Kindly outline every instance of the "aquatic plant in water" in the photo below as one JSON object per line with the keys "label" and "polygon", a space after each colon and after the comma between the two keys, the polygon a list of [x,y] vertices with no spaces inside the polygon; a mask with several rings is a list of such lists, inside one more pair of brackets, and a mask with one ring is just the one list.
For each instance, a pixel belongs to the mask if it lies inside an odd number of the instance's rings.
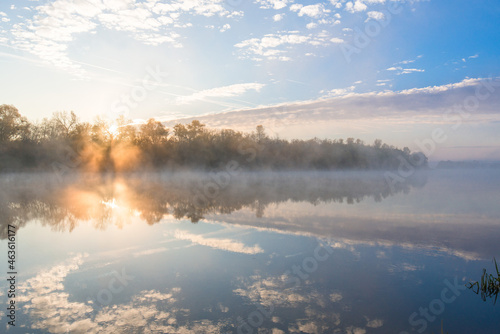
{"label": "aquatic plant in water", "polygon": [[481,297],[485,302],[487,298],[494,298],[494,303],[495,305],[500,289],[500,272],[495,257],[494,261],[496,272],[496,276],[493,274],[488,274],[485,268],[483,269],[483,273],[480,281],[473,282],[469,282],[467,285],[468,288],[472,290],[477,294],[481,293]]}

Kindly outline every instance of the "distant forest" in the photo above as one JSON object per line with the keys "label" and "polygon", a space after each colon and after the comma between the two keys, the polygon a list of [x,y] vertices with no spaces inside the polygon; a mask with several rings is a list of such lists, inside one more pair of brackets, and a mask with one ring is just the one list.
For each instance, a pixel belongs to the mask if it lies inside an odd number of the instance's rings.
{"label": "distant forest", "polygon": [[362,140],[351,138],[330,140],[332,139],[288,140],[270,137],[260,124],[255,131],[248,133],[227,129],[209,129],[197,119],[188,124],[178,124],[169,129],[156,119],[150,119],[144,124],[137,125],[121,116],[113,125],[99,117],[92,123],[80,121],[74,112],[56,112],[50,117],[37,122],[29,122],[13,105],[0,105],[0,172],[29,171],[44,171],[129,172],[152,169],[178,170],[187,168],[206,171],[236,167],[247,170],[301,170],[396,169],[403,164],[423,167],[427,166],[427,157],[421,153],[411,152],[407,147],[400,149],[383,143],[378,139],[372,144],[365,144]]}

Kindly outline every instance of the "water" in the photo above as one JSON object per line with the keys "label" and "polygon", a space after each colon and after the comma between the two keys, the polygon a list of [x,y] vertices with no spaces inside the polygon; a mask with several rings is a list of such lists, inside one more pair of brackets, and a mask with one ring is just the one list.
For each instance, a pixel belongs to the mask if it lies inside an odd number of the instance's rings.
{"label": "water", "polygon": [[499,333],[499,306],[465,288],[467,281],[480,279],[483,267],[493,272],[492,257],[500,258],[500,171],[496,170],[422,171],[390,187],[383,173],[348,172],[344,173],[224,174],[203,175],[186,173],[115,176],[67,176],[61,179],[51,174],[3,175],[0,179],[1,256],[0,269],[2,276],[8,276],[7,239],[9,223],[16,226],[15,298],[8,298],[9,283],[4,279],[0,284],[0,302],[5,313],[9,300],[15,300],[16,314],[15,327],[7,326],[9,318],[2,314],[0,328],[8,328],[8,333],[391,333],[441,333],[441,324],[448,333]]}

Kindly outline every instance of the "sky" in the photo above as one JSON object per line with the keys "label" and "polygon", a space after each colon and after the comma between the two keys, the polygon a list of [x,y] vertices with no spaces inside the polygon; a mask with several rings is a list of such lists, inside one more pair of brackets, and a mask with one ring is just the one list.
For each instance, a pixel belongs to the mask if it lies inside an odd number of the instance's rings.
{"label": "sky", "polygon": [[171,124],[201,118],[207,125],[250,131],[262,123],[271,135],[283,138],[359,138],[369,143],[378,138],[389,144],[422,151],[432,160],[461,159],[500,160],[500,3],[495,0],[464,1],[430,0],[338,0],[322,1],[286,0],[54,0],[20,0],[0,2],[0,102],[16,106],[22,114],[32,120],[48,117],[55,111],[74,111],[82,120],[91,121],[100,116],[113,120],[122,115],[139,122],[153,117]]}

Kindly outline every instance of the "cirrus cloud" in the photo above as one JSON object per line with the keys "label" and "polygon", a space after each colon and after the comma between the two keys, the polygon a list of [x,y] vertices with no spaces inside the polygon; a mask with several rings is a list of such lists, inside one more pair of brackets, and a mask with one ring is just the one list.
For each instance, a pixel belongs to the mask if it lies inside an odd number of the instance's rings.
{"label": "cirrus cloud", "polygon": [[[68,50],[70,44],[83,34],[96,34],[101,27],[110,30],[128,33],[134,39],[147,45],[157,46],[163,44],[169,44],[176,48],[183,47],[177,29],[191,27],[191,23],[181,24],[180,19],[181,15],[200,16],[209,17],[216,16],[228,18],[243,15],[237,11],[230,11],[224,7],[224,0],[208,0],[174,1],[168,4],[153,0],[146,2],[131,0],[120,1],[114,0],[56,0],[30,8],[33,12],[32,16],[14,24],[10,30],[11,37],[6,40],[12,47],[35,55],[47,63],[81,77],[85,77],[85,72],[79,63],[71,59]],[[224,24],[225,30],[229,28],[229,24]]]}

